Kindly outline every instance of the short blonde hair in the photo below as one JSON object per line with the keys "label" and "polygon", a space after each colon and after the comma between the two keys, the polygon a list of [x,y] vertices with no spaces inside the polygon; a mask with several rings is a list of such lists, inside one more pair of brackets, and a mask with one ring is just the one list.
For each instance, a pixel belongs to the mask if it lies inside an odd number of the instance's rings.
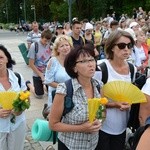
{"label": "short blonde hair", "polygon": [[69,37],[65,35],[59,35],[55,40],[54,44],[53,45],[53,54],[54,56],[58,56],[59,54],[59,52],[57,50],[60,43],[60,42],[65,41],[67,41],[72,49],[72,47],[73,47],[71,43],[71,41]]}
{"label": "short blonde hair", "polygon": [[145,35],[144,31],[142,30],[137,30],[139,31],[135,31],[135,33],[136,37],[144,34]]}

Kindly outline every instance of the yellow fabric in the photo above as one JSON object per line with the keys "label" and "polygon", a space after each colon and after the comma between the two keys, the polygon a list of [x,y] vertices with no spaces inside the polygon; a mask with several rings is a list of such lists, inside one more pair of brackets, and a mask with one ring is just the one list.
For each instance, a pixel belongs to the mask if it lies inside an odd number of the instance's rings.
{"label": "yellow fabric", "polygon": [[96,32],[98,31],[95,31],[94,38],[96,46],[99,45],[100,45],[102,39],[102,35],[100,31]]}
{"label": "yellow fabric", "polygon": [[150,46],[150,38],[148,38],[147,41],[147,45]]}
{"label": "yellow fabric", "polygon": [[[73,48],[73,41],[70,35],[68,39],[69,41],[69,42]],[[84,40],[83,36],[80,37],[82,38],[84,45],[85,43],[85,38]]]}

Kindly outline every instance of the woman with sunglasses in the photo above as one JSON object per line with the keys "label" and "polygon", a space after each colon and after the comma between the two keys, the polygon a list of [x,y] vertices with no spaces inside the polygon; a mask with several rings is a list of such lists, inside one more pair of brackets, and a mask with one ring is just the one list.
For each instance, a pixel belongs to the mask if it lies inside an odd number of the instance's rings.
{"label": "woman with sunglasses", "polygon": [[[129,117],[130,104],[126,102],[116,102],[110,99],[109,98],[109,103],[105,106],[107,107],[106,112],[106,120],[103,122],[102,127],[99,133],[99,149],[102,150],[122,150],[124,149],[126,134],[126,130]],[[129,66],[126,60],[129,56],[131,52],[132,48],[134,44],[134,41],[130,34],[125,31],[117,30],[113,32],[112,32],[107,41],[105,47],[105,52],[107,56],[107,58],[105,61],[106,67],[107,65],[108,75],[107,82],[120,80],[128,82],[131,82],[131,75],[130,71]],[[134,66],[134,72],[136,72],[136,68]]]}
{"label": "woman with sunglasses", "polygon": [[89,44],[82,47],[77,47],[72,50],[67,56],[65,60],[64,64],[66,71],[69,75],[71,77],[71,81],[73,89],[73,93],[72,100],[74,104],[74,106],[72,110],[64,116],[62,118],[64,106],[64,98],[66,94],[66,87],[64,83],[59,84],[57,87],[56,93],[49,117],[49,122],[51,129],[58,132],[58,150],[95,150],[96,147],[98,142],[98,138],[99,130],[101,126],[101,123],[96,118],[93,123],[90,123],[88,118],[88,109],[87,105],[88,105],[87,101],[89,98],[100,97],[100,92],[97,88],[98,82],[94,79],[92,78],[95,72],[96,64],[94,51],[91,49],[95,48]]}

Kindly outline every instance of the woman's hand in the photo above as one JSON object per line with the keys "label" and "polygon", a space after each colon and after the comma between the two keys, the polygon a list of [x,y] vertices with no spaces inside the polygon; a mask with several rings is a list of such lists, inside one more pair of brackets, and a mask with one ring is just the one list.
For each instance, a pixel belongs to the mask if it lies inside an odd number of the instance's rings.
{"label": "woman's hand", "polygon": [[22,110],[21,112],[16,112],[13,110],[12,109],[12,114],[15,114],[13,115],[18,116],[22,114]]}
{"label": "woman's hand", "polygon": [[42,81],[44,82],[45,78],[43,74],[44,73],[40,73],[40,75],[39,75]]}
{"label": "woman's hand", "polygon": [[122,111],[127,110],[132,106],[128,103],[126,102],[119,102],[118,104],[118,108]]}
{"label": "woman's hand", "polygon": [[131,105],[127,102],[108,102],[110,103],[106,104],[106,107],[109,108],[117,108],[121,110],[122,111],[130,109]]}
{"label": "woman's hand", "polygon": [[6,110],[2,108],[0,108],[0,118],[6,118],[10,115],[12,110]]}
{"label": "woman's hand", "polygon": [[101,126],[101,122],[100,121],[96,119],[93,123],[91,123],[88,121],[82,124],[82,132],[88,133],[92,133],[97,132],[100,130]]}

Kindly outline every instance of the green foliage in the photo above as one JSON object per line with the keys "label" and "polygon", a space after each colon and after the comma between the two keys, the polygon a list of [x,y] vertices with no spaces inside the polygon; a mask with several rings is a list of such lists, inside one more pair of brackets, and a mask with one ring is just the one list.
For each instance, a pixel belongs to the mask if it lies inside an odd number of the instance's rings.
{"label": "green foliage", "polygon": [[18,98],[13,102],[13,107],[15,112],[21,112],[25,110],[25,109],[29,109],[30,105],[30,102],[29,101],[21,100]]}
{"label": "green foliage", "polygon": [[29,99],[29,94],[31,93],[27,92],[21,92],[15,100],[14,99],[12,106],[13,104],[13,108],[14,112],[18,112],[16,113],[20,112],[24,111],[24,110],[29,108],[30,107],[30,103],[28,97]]}
{"label": "green foliage", "polygon": [[[21,20],[25,20],[25,16],[26,17],[26,21],[31,22],[34,20],[34,10],[31,10],[31,5],[35,5],[35,10],[37,21],[40,22],[58,21],[62,22],[64,21],[68,21],[68,0],[0,0],[0,22],[5,23],[12,22],[18,24]],[[132,16],[132,12],[133,8],[137,8],[141,6],[145,10],[148,12],[150,9],[150,0],[98,0],[72,0],[72,17],[78,17],[80,21],[81,20],[85,18],[89,19],[90,20],[94,17],[97,21],[101,17],[105,18],[107,13],[111,14],[115,10],[116,14],[121,15],[122,13],[126,13],[130,16]],[[25,2],[25,10],[24,7],[24,3],[22,2]],[[22,10],[21,8],[20,6],[22,6]]]}
{"label": "green foliage", "polygon": [[104,105],[100,105],[98,110],[96,114],[96,118],[100,120],[104,121],[104,120],[106,117],[106,107]]}
{"label": "green foliage", "polygon": [[14,114],[12,114],[12,116],[10,120],[12,123],[15,123],[16,118],[16,114],[18,113],[22,113],[24,110],[29,109],[30,105],[29,98],[30,93],[28,92],[22,92],[20,93],[19,93],[18,97],[14,100],[12,106],[13,104],[13,108]]}
{"label": "green foliage", "polygon": [[146,0],[145,8],[148,10],[150,10],[150,0]]}
{"label": "green foliage", "polygon": [[65,20],[68,20],[68,7],[67,9],[68,4],[66,3],[61,3],[59,4],[55,2],[51,2],[51,4],[49,5],[51,12],[52,16],[53,16],[52,20],[56,21],[60,21],[61,22]]}

